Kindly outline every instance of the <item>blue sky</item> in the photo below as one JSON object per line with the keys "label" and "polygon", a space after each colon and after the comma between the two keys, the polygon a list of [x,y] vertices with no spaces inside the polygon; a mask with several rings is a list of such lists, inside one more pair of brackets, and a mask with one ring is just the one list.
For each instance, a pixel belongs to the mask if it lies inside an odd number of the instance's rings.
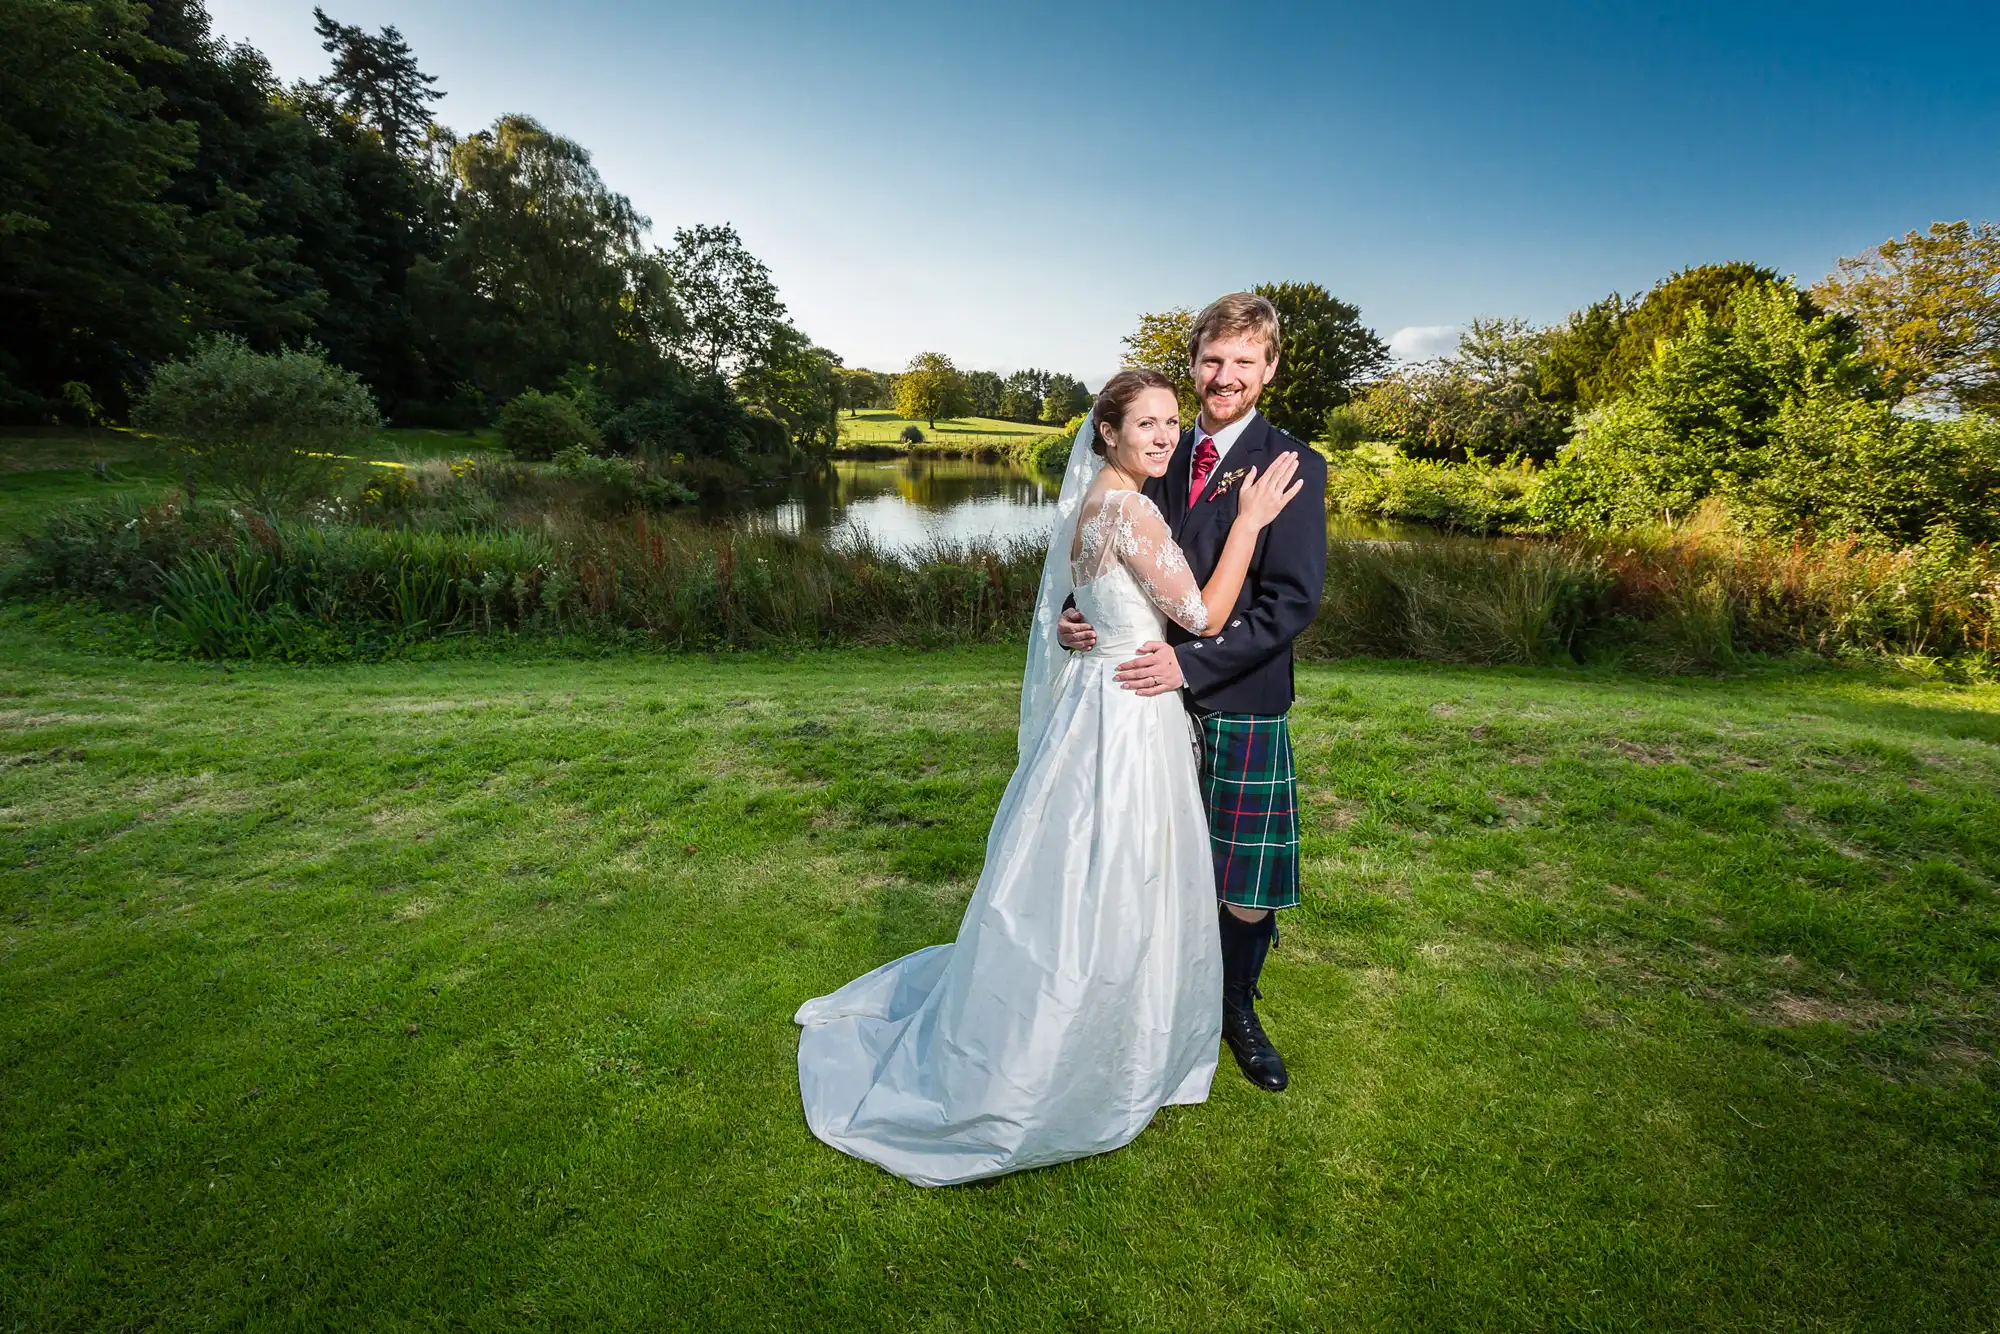
{"label": "blue sky", "polygon": [[[771,267],[797,324],[853,364],[895,369],[920,350],[945,350],[963,368],[1055,367],[1095,382],[1118,363],[1119,340],[1142,311],[1193,305],[1259,281],[1321,281],[1403,351],[1428,351],[1477,314],[1551,321],[1613,289],[1630,292],[1687,263],[1747,258],[1814,281],[1840,256],[1937,219],[2000,217],[2000,5],[1814,3],[1229,5],[640,3],[615,0],[320,0],[335,18],[371,28],[394,22],[447,93],[439,118],[463,133],[519,111],[584,144],[609,184],[632,198],[665,244],[677,224],[730,220]],[[308,0],[208,0],[218,31],[262,48],[284,79],[323,73]]]}

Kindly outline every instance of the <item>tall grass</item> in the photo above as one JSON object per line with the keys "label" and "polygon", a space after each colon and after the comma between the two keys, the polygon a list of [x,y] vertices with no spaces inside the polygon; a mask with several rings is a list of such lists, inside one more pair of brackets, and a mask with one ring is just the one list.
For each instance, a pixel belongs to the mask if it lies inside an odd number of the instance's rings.
{"label": "tall grass", "polygon": [[1442,541],[1337,543],[1330,549],[1328,575],[1319,617],[1300,643],[1301,652],[1314,658],[1364,655],[1484,663],[1548,663],[1573,657],[1579,636],[1606,595],[1611,576],[1600,561],[1554,545]]}
{"label": "tall grass", "polygon": [[[454,529],[384,526],[340,518],[276,523],[217,510],[122,503],[59,512],[25,540],[3,586],[12,597],[78,596],[150,612],[164,640],[199,656],[340,657],[442,635],[557,632],[645,642],[672,649],[938,644],[1019,638],[1033,606],[1041,555],[1032,545],[939,545],[911,555],[889,554],[860,537],[832,541],[747,523],[718,524],[641,512],[610,519],[567,508],[518,527]],[[1306,657],[1382,656],[1479,663],[1548,663],[1618,655],[1645,667],[1679,671],[1717,670],[1746,653],[1872,654],[1992,664],[2000,655],[2000,553],[1938,532],[1921,545],[1893,550],[1851,542],[1774,544],[1699,527],[1606,539],[1485,541],[1455,538],[1333,544],[1321,613],[1298,645]]]}
{"label": "tall grass", "polygon": [[1942,531],[1921,544],[1893,549],[1847,539],[1818,543],[1772,543],[1716,532],[1684,530],[1564,544],[1600,563],[1610,576],[1604,616],[1634,628],[1630,637],[1665,657],[1665,665],[1703,667],[1722,664],[1740,652],[1877,653],[1918,658],[1993,657],[2000,649],[1995,623],[2000,607],[2000,551],[1990,545],[1964,546]]}
{"label": "tall grass", "polygon": [[1854,542],[1776,544],[1699,529],[1657,531],[1611,539],[1489,542],[1452,538],[1334,544],[1320,616],[1300,643],[1307,656],[1367,655],[1452,661],[1538,663],[1619,656],[1653,670],[1704,671],[1727,667],[1745,653],[1874,654],[1921,660],[1964,659],[1992,663],[2000,652],[2000,552],[1989,546],[1965,547],[1942,533],[1926,544],[1891,551]]}
{"label": "tall grass", "polygon": [[909,556],[890,555],[860,538],[833,542],[754,527],[643,514],[601,521],[571,511],[545,517],[539,528],[466,533],[335,522],[273,522],[170,504],[98,507],[64,513],[23,543],[24,559],[8,573],[6,590],[17,596],[83,594],[100,602],[153,611],[155,625],[169,641],[199,656],[341,656],[344,645],[393,643],[455,634],[556,631],[642,639],[670,649],[800,647],[831,643],[926,645],[1016,637],[1024,632],[1038,583],[1041,552],[1028,546],[984,547],[942,543]]}

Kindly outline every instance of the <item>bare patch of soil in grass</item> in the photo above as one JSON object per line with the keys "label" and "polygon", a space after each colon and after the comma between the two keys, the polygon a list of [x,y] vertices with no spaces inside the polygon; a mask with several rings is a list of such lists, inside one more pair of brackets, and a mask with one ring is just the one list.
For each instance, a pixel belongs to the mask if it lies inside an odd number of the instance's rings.
{"label": "bare patch of soil in grass", "polygon": [[1682,758],[1672,747],[1643,744],[1612,736],[1606,740],[1610,748],[1626,758],[1643,765],[1652,766],[1682,762]]}
{"label": "bare patch of soil in grass", "polygon": [[1781,990],[1766,1004],[1753,1012],[1760,1020],[1781,1027],[1794,1027],[1817,1024],[1829,1024],[1845,1027],[1874,1028],[1907,1015],[1906,1009],[1881,1002],[1863,999],[1836,1001],[1822,997],[1797,994]]}
{"label": "bare patch of soil in grass", "polygon": [[1932,1054],[1936,1059],[1970,1068],[1976,1068],[1992,1062],[1995,1058],[1991,1053],[1956,1039],[1948,1039],[1933,1048]]}
{"label": "bare patch of soil in grass", "polygon": [[110,716],[101,714],[62,712],[36,713],[25,710],[0,710],[0,728],[24,730],[47,727],[96,723],[109,720]]}
{"label": "bare patch of soil in grass", "polygon": [[1337,830],[1348,828],[1364,816],[1367,810],[1366,802],[1345,800],[1331,790],[1321,789],[1304,793],[1302,804],[1322,828]]}

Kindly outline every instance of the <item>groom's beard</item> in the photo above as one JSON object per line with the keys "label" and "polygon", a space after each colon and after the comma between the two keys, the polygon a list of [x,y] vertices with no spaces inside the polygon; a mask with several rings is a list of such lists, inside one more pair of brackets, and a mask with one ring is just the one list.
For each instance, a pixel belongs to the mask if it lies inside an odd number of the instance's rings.
{"label": "groom's beard", "polygon": [[1224,420],[1217,420],[1205,402],[1201,405],[1198,415],[1197,425],[1199,429],[1211,435],[1247,417],[1256,407],[1259,396],[1259,392],[1247,392],[1239,401],[1239,410],[1232,416]]}

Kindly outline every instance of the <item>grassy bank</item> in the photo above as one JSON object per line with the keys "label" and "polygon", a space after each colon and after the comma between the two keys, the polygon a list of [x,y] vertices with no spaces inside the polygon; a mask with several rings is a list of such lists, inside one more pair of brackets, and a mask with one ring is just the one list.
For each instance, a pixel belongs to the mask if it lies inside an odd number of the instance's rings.
{"label": "grassy bank", "polygon": [[[178,485],[180,467],[169,447],[156,438],[131,430],[11,427],[0,432],[0,541],[37,525],[52,509],[81,502],[123,499],[149,500]],[[499,443],[491,431],[465,432],[394,428],[377,434],[369,459],[408,464],[496,452]]]}
{"label": "grassy bank", "polygon": [[[1067,457],[1069,440],[1060,427],[974,417],[927,422],[903,418],[887,410],[862,410],[857,415],[840,418],[841,450],[856,453],[892,452],[922,457],[965,457],[1010,461],[1029,468],[1060,472]],[[920,442],[903,441],[902,433],[913,426],[924,435]],[[1058,450],[1048,441],[1062,436],[1062,448]]]}
{"label": "grassy bank", "polygon": [[[28,479],[0,516],[20,525],[0,566],[0,593],[15,600],[82,598],[151,618],[167,647],[208,656],[322,660],[380,656],[419,641],[470,636],[571,634],[678,649],[906,645],[1016,639],[1024,634],[1042,554],[1028,546],[945,545],[909,556],[742,523],[718,524],[649,508],[649,481],[618,459],[534,466],[487,456],[465,465],[459,438],[390,438],[376,442],[405,466],[375,467],[307,519],[267,522],[217,502],[136,504],[135,496],[175,495],[165,478],[86,469],[14,471],[6,480]],[[1496,542],[1455,537],[1334,543],[1320,618],[1300,642],[1307,657],[1377,656],[1488,663],[1623,662],[1668,671],[1728,669],[1747,654],[1881,655],[1975,679],[1991,675],[2000,656],[2000,551],[1939,535],[1911,548],[1761,541],[1699,524],[1624,535]],[[105,503],[64,507],[81,494]]]}
{"label": "grassy bank", "polygon": [[1,619],[0,1030],[8,1151],[0,1161],[0,1325],[26,1329],[471,1326],[517,1328],[926,1329],[1975,1329],[2000,1321],[2000,834],[2000,694],[1839,673],[1765,674],[1724,682],[1362,663],[1303,669],[1295,723],[1307,810],[1306,905],[1287,919],[1264,1008],[1296,1071],[1293,1091],[1270,1098],[1226,1071],[1208,1105],[1169,1111],[1127,1151],[973,1188],[924,1194],[811,1141],[796,1109],[794,1006],[903,951],[951,937],[1013,756],[1016,652],[490,661],[311,669],[131,662],[60,649],[9,612]]}

